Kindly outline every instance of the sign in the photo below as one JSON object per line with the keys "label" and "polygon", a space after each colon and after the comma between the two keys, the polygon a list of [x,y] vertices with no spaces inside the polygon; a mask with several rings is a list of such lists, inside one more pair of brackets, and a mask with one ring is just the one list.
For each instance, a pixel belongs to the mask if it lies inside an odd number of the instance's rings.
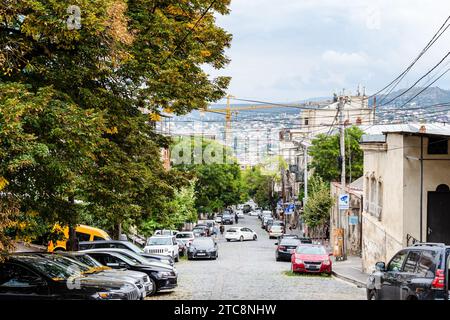
{"label": "sign", "polygon": [[290,215],[294,213],[295,209],[295,205],[294,204],[290,204],[286,207],[285,212],[285,214],[288,215]]}
{"label": "sign", "polygon": [[359,223],[359,216],[355,216],[353,215],[348,217],[349,219],[349,225],[358,225]]}
{"label": "sign", "polygon": [[348,210],[349,208],[350,197],[349,194],[344,194],[339,196],[339,210]]}

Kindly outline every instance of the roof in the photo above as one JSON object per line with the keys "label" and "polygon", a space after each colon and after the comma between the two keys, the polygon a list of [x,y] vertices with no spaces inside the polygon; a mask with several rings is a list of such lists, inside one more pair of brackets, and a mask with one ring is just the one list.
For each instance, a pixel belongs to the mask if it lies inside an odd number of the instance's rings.
{"label": "roof", "polygon": [[367,135],[372,136],[380,136],[389,133],[416,134],[430,135],[443,136],[450,136],[450,125],[439,123],[411,123],[407,124],[393,124],[381,125],[365,126],[361,126],[361,128]]}
{"label": "roof", "polygon": [[364,183],[364,177],[361,177],[351,183],[350,186],[350,188],[356,190],[361,190],[362,192]]}

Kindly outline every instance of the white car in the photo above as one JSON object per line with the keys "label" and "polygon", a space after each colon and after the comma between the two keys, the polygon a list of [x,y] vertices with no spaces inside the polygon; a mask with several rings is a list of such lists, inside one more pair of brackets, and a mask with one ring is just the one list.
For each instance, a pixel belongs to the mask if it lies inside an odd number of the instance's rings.
{"label": "white car", "polygon": [[156,230],[154,234],[156,237],[156,235],[169,236],[174,236],[179,232],[176,230]]}
{"label": "white car", "polygon": [[222,218],[223,217],[219,216],[215,218],[215,223],[220,224],[222,223]]}
{"label": "white car", "polygon": [[248,228],[244,227],[233,227],[228,229],[227,229],[225,234],[225,238],[228,242],[232,240],[238,241],[251,240],[257,240],[257,234],[252,230]]}
{"label": "white car", "polygon": [[283,226],[279,225],[274,225],[270,227],[269,233],[269,237],[270,239],[274,238],[278,238],[278,237],[283,235]]}
{"label": "white car", "polygon": [[148,239],[144,251],[145,253],[156,254],[170,256],[177,262],[179,261],[179,246],[176,240],[175,236],[168,236],[156,235],[158,236],[153,236]]}
{"label": "white car", "polygon": [[248,214],[251,216],[258,216],[259,212],[257,211],[252,211]]}
{"label": "white car", "polygon": [[244,218],[245,216],[242,210],[238,210],[236,211],[238,218]]}

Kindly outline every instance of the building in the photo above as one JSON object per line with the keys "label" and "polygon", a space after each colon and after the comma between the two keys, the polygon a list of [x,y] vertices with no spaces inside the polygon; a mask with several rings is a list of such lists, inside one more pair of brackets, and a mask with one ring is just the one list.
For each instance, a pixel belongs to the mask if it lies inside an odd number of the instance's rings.
{"label": "building", "polygon": [[363,270],[369,272],[377,261],[388,262],[398,250],[417,241],[421,241],[450,243],[450,159],[449,150],[450,126],[439,124],[405,124],[403,125],[393,125],[375,126],[369,130],[369,134],[363,136],[361,146],[364,152],[364,178],[363,195],[364,201],[362,217],[362,248]]}

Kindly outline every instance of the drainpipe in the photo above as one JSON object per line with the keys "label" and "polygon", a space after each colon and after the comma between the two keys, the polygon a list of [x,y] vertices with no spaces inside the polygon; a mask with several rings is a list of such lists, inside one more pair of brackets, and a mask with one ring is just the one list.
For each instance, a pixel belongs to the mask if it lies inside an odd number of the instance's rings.
{"label": "drainpipe", "polygon": [[424,168],[423,141],[423,135],[421,135],[421,148],[420,167],[420,238],[420,242],[423,242],[423,236],[422,238],[423,230],[423,194],[424,174]]}

